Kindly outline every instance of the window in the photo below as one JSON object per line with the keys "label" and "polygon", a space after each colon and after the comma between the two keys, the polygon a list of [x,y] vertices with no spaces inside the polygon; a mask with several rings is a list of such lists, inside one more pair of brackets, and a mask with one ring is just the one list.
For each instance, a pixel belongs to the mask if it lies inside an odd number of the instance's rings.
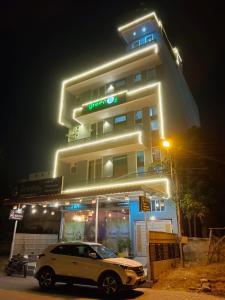
{"label": "window", "polygon": [[134,82],[138,82],[142,80],[142,74],[140,73],[138,73],[134,75]]}
{"label": "window", "polygon": [[99,90],[98,89],[94,89],[93,91],[92,89],[92,99],[94,99],[98,98],[99,94]]}
{"label": "window", "polygon": [[136,111],[135,114],[135,123],[137,124],[142,123],[142,111]]}
{"label": "window", "polygon": [[114,83],[114,84],[116,88],[119,88],[126,85],[126,79],[122,79],[117,81]]}
{"label": "window", "polygon": [[157,107],[155,106],[153,106],[149,108],[149,115],[150,117],[157,116]]}
{"label": "window", "polygon": [[137,173],[143,173],[144,171],[144,153],[143,151],[139,151],[138,153],[137,151]]}
{"label": "window", "polygon": [[151,120],[150,125],[152,131],[154,131],[158,130],[158,120]]}
{"label": "window", "polygon": [[74,246],[73,253],[74,256],[81,257],[87,257],[85,258],[89,257],[89,253],[94,252],[89,246],[83,245],[76,245],[78,246]]}
{"label": "window", "polygon": [[114,118],[114,124],[117,124],[122,123],[127,121],[127,115],[121,115]]}
{"label": "window", "polygon": [[152,148],[152,160],[153,162],[160,161],[161,160],[160,149],[159,147],[156,147]]}
{"label": "window", "polygon": [[111,83],[110,83],[106,85],[106,94],[110,94],[114,92],[114,85]]}
{"label": "window", "polygon": [[77,163],[74,163],[74,165],[72,165],[70,171],[71,171],[71,175],[77,175]]}
{"label": "window", "polygon": [[152,69],[148,69],[146,72],[146,79],[148,80],[152,80],[156,78],[156,69],[154,68],[150,68]]}
{"label": "window", "polygon": [[162,200],[156,199],[152,200],[151,201],[151,211],[165,211],[165,201],[161,199]]}
{"label": "window", "polygon": [[70,245],[61,245],[56,247],[50,252],[52,253],[62,255],[72,255],[72,250]]}
{"label": "window", "polygon": [[94,123],[90,125],[90,135],[91,137],[95,137],[97,133],[97,125],[98,124]]}
{"label": "window", "polygon": [[127,175],[128,171],[127,156],[128,155],[121,155],[123,156],[119,156],[113,157],[113,174],[114,178],[116,178],[122,176]]}
{"label": "window", "polygon": [[132,45],[132,49],[137,48],[139,45],[140,47],[140,40],[137,40],[133,42]]}
{"label": "window", "polygon": [[99,90],[99,97],[103,97],[105,94],[105,87],[103,86],[104,87],[100,87]]}
{"label": "window", "polygon": [[145,43],[148,43],[154,40],[154,35],[152,34],[150,34],[146,36],[145,39]]}

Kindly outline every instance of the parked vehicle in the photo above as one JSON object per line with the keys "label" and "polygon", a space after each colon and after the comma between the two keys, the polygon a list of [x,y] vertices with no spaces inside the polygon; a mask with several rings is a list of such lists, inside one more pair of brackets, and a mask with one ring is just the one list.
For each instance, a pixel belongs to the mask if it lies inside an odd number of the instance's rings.
{"label": "parked vehicle", "polygon": [[136,261],[130,259],[118,257],[113,251],[100,244],[96,243],[72,242],[70,243],[60,243],[51,245],[40,255],[36,265],[35,276],[38,281],[41,288],[46,289],[52,288],[56,282],[71,283],[94,285],[102,289],[105,294],[109,296],[117,294],[121,289],[126,288],[133,289],[145,282],[144,270],[142,264]]}
{"label": "parked vehicle", "polygon": [[22,274],[26,279],[27,273],[28,257],[26,256],[20,255],[22,254],[16,254],[18,255],[13,255],[8,264],[5,268],[5,274],[6,272],[7,276],[11,276],[13,274]]}

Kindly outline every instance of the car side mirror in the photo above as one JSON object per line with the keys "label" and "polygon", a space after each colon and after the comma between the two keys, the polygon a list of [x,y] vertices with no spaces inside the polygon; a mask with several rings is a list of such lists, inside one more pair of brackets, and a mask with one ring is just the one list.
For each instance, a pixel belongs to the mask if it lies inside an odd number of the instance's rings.
{"label": "car side mirror", "polygon": [[96,253],[94,252],[91,253],[90,252],[88,256],[93,259],[96,259],[97,257]]}

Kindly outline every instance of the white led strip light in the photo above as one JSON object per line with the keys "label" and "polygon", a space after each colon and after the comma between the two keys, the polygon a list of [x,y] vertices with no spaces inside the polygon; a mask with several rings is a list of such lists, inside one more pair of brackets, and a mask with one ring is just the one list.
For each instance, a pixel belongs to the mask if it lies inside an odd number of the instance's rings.
{"label": "white led strip light", "polygon": [[75,76],[63,81],[61,87],[60,103],[59,108],[59,112],[58,121],[61,125],[65,126],[65,125],[62,120],[62,116],[64,103],[64,100],[65,86],[70,82],[82,79],[89,75],[93,75],[95,73],[99,71],[103,71],[105,69],[109,67],[111,67],[121,62],[124,62],[132,58],[140,55],[144,53],[149,51],[154,50],[155,53],[158,53],[158,46],[155,42],[155,44],[150,45],[129,54],[116,59],[92,69],[88,71]]}
{"label": "white led strip light", "polygon": [[87,187],[89,186],[84,187],[80,187],[69,189],[62,191],[62,194],[67,194],[75,192],[82,192],[89,191],[89,192],[108,188],[121,187],[126,187],[138,185],[142,185],[154,183],[164,183],[166,186],[166,191],[168,198],[171,196],[170,190],[169,179],[167,178],[159,178],[155,179],[147,179],[134,181],[130,181],[119,183],[120,182],[110,184],[98,185]]}
{"label": "white led strip light", "polygon": [[73,151],[77,149],[85,148],[91,146],[100,144],[104,144],[110,141],[119,140],[130,137],[136,135],[138,136],[138,142],[139,144],[143,144],[142,137],[142,131],[137,131],[129,133],[120,135],[115,135],[111,137],[100,139],[96,141],[86,143],[63,148],[62,149],[58,149],[55,154],[54,167],[53,174],[53,178],[55,178],[57,177],[57,173],[58,157],[60,153],[68,152]]}
{"label": "white led strip light", "polygon": [[159,27],[162,27],[162,23],[158,18],[155,12],[151,12],[151,13],[134,20],[135,21],[133,21],[122,26],[118,27],[118,31],[120,32],[124,30],[125,29],[126,29],[143,21],[149,18],[154,17]]}

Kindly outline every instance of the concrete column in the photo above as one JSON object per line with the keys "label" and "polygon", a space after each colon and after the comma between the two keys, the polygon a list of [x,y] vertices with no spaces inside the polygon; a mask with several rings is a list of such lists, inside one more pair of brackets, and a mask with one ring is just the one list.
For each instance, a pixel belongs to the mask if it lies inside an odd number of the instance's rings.
{"label": "concrete column", "polygon": [[97,244],[98,240],[98,224],[99,210],[99,199],[97,196],[96,201],[96,208],[95,223],[95,241]]}

